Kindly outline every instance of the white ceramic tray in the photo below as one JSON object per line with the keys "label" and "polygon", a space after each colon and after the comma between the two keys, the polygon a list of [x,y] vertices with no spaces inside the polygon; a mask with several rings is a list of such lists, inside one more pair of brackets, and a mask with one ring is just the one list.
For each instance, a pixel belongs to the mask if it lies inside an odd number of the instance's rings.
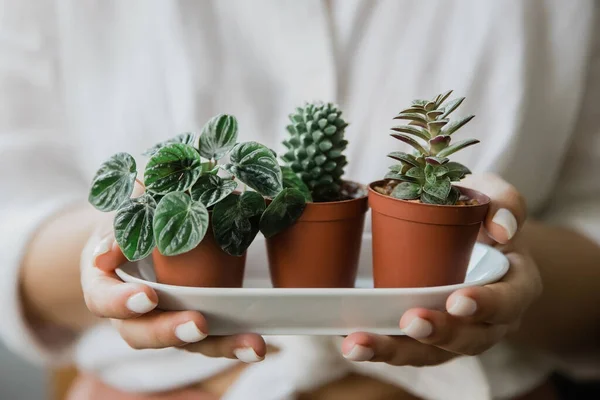
{"label": "white ceramic tray", "polygon": [[221,335],[250,332],[268,335],[344,335],[359,331],[390,335],[402,335],[398,325],[400,318],[405,311],[414,307],[422,307],[444,310],[447,297],[455,290],[464,287],[489,284],[502,278],[508,270],[509,262],[502,253],[485,245],[477,244],[472,255],[468,273],[465,283],[456,285],[425,288],[375,289],[370,278],[371,266],[370,237],[365,237],[356,288],[350,289],[273,289],[269,280],[263,240],[256,240],[249,251],[244,288],[201,288],[173,286],[156,283],[151,258],[135,263],[128,263],[116,272],[123,281],[146,284],[155,289],[159,297],[159,308],[165,310],[196,310],[202,312],[207,320],[210,334]]}

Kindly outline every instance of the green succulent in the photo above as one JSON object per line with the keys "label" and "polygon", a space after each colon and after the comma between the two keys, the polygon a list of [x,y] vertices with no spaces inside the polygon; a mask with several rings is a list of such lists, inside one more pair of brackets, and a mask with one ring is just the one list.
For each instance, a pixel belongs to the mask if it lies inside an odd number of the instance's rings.
{"label": "green succulent", "polygon": [[391,129],[396,132],[390,135],[408,144],[414,149],[414,153],[396,152],[391,153],[387,156],[401,162],[392,166],[384,179],[400,181],[394,188],[390,195],[398,199],[409,200],[419,199],[423,203],[443,205],[454,205],[459,200],[460,191],[450,183],[459,181],[471,172],[467,167],[457,162],[450,161],[448,157],[458,151],[472,145],[479,143],[477,139],[468,139],[452,143],[451,137],[454,133],[473,119],[474,114],[451,122],[449,117],[464,101],[464,97],[446,101],[452,92],[452,90],[437,96],[432,100],[413,100],[411,107],[401,111],[394,119],[409,121],[408,125],[395,126]]}
{"label": "green succulent", "polygon": [[288,167],[299,176],[308,188],[314,201],[335,201],[341,197],[342,178],[347,160],[343,153],[348,143],[344,137],[345,129],[348,125],[341,116],[342,112],[334,103],[306,103],[303,107],[299,107],[289,117],[291,124],[287,126],[290,137],[283,143],[287,150],[282,158]]}
{"label": "green succulent", "polygon": [[[293,224],[303,211],[305,203],[301,181],[289,183],[284,177],[275,153],[264,145],[254,142],[237,143],[238,123],[234,116],[221,114],[214,117],[204,126],[200,135],[185,133],[155,145],[143,154],[150,156],[144,172],[145,193],[141,197],[131,198],[137,175],[135,158],[128,153],[118,153],[102,164],[93,180],[88,201],[98,209],[105,212],[116,211],[114,222],[115,238],[125,256],[132,261],[148,257],[156,246],[162,255],[172,256],[184,253],[196,247],[205,236],[211,217],[214,237],[222,249],[230,255],[242,256],[260,230],[271,236]],[[244,193],[236,193],[238,181],[244,183]],[[223,165],[218,161],[229,154],[229,162]],[[275,197],[266,208],[265,197]],[[246,192],[246,186],[254,190]],[[225,177],[218,174],[222,170]]]}

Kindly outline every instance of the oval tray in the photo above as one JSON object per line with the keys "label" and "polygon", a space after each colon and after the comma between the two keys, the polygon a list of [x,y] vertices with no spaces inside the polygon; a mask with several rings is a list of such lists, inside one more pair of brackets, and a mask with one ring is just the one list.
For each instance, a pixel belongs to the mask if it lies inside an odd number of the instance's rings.
{"label": "oval tray", "polygon": [[249,252],[244,288],[203,288],[174,286],[156,283],[151,258],[139,262],[126,264],[116,271],[122,281],[146,284],[155,289],[159,297],[159,308],[165,310],[198,310],[207,318],[210,335],[224,335],[251,332],[268,335],[346,335],[359,330],[388,335],[402,335],[398,325],[400,318],[405,311],[414,307],[421,307],[444,310],[447,297],[455,290],[464,287],[489,284],[502,278],[509,269],[509,261],[500,251],[486,245],[477,244],[472,255],[465,283],[455,285],[424,288],[374,288],[370,276],[371,263],[370,256],[370,237],[365,237],[356,287],[351,289],[331,288],[300,288],[294,289],[272,288],[269,279],[263,240],[256,240]]}

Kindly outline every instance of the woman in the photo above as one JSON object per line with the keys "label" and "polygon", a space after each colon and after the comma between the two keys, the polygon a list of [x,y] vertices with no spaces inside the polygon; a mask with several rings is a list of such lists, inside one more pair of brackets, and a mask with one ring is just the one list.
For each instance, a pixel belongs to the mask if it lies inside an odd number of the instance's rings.
{"label": "woman", "polygon": [[[599,245],[598,219],[600,184],[593,171],[600,171],[599,126],[594,118],[600,98],[599,44],[594,33],[598,8],[592,1],[580,1],[576,9],[558,1],[449,2],[387,1],[169,1],[2,1],[0,30],[0,182],[2,300],[7,314],[0,330],[8,345],[33,359],[54,362],[71,355],[83,373],[70,394],[73,399],[217,398],[230,399],[344,398],[473,399],[528,397],[550,399],[559,395],[545,381],[558,364],[539,355],[542,350],[573,353],[598,345]],[[88,185],[99,163],[118,150],[135,154],[158,140],[202,125],[213,113],[228,112],[238,116],[244,140],[256,139],[275,148],[282,139],[286,113],[306,99],[337,100],[350,121],[347,178],[366,183],[385,174],[391,117],[413,98],[429,96],[451,87],[468,98],[462,108],[478,116],[468,127],[483,141],[477,148],[460,152],[457,158],[478,173],[470,183],[494,199],[481,239],[500,245],[511,261],[511,272],[499,283],[455,292],[448,300],[447,313],[417,308],[397,317],[409,337],[393,338],[358,332],[343,338],[266,338],[253,334],[212,338],[202,315],[196,312],[157,312],[155,294],[149,287],[119,282],[112,271],[124,260],[110,235],[110,216],[91,211],[84,203]],[[526,211],[522,198],[536,219],[524,225]],[[261,262],[262,254],[253,254],[248,262]]]}

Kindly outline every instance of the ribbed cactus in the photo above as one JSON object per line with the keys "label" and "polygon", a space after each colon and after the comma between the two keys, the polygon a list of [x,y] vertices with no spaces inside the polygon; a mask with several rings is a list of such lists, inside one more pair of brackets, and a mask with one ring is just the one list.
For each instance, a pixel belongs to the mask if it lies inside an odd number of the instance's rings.
{"label": "ribbed cactus", "polygon": [[291,124],[286,127],[291,137],[283,143],[288,150],[282,158],[292,170],[298,174],[310,190],[314,201],[334,201],[339,199],[342,186],[342,178],[347,161],[343,153],[348,143],[344,138],[345,129],[348,124],[341,118],[342,112],[334,103],[307,103],[302,107],[298,107],[294,113],[289,116]]}

